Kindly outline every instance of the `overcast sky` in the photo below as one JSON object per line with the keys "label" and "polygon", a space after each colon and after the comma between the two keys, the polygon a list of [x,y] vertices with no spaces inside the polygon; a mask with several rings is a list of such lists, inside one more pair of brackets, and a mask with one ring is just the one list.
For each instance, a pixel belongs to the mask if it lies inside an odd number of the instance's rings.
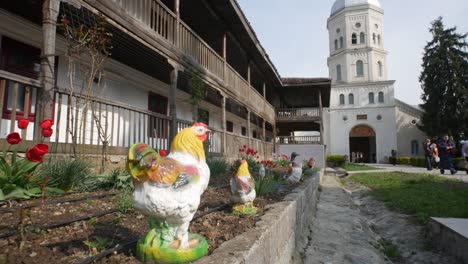
{"label": "overcast sky", "polygon": [[[260,41],[282,77],[328,77],[327,58],[329,54],[328,45],[328,35],[326,24],[331,7],[336,0],[238,0],[243,10],[255,31]],[[399,99],[413,105],[421,103],[420,97],[422,92],[418,79],[421,71],[423,48],[431,38],[429,31],[430,23],[438,17],[442,15],[446,27],[457,27],[457,32],[462,33],[468,32],[468,0],[379,0],[385,13],[384,22],[385,48],[388,52],[388,78],[395,80],[395,96]]]}

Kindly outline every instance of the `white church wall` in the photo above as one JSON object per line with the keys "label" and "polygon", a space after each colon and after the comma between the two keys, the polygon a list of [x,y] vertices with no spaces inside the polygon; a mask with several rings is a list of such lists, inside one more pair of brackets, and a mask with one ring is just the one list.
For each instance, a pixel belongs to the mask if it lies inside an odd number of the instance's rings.
{"label": "white church wall", "polygon": [[[398,156],[405,156],[409,157],[414,156],[424,156],[423,143],[426,137],[425,133],[418,129],[417,125],[420,121],[420,116],[410,114],[406,111],[402,111],[402,109],[397,106],[396,115],[397,134],[398,152]],[[412,141],[417,142],[418,149],[417,152],[412,151]]]}

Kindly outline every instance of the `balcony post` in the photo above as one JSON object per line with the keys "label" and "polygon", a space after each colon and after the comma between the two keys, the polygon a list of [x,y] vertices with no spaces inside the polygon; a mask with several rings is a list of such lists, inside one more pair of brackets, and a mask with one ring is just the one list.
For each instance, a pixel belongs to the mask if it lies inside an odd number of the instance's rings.
{"label": "balcony post", "polygon": [[267,121],[263,120],[262,127],[262,132],[263,140],[265,143],[266,139],[266,122]]}
{"label": "balcony post", "polygon": [[263,97],[266,98],[266,84],[267,83],[263,82]]}
{"label": "balcony post", "polygon": [[249,86],[250,88],[251,86],[251,64],[250,59],[247,66],[247,79]]}
{"label": "balcony post", "polygon": [[179,43],[180,27],[180,0],[174,0],[174,10],[176,15],[176,19],[175,24],[176,22],[175,29],[174,44],[176,47],[180,47]]}
{"label": "balcony post", "polygon": [[247,110],[247,136],[249,140],[249,144],[250,144],[251,134],[251,125],[250,118],[251,114],[250,110]]}
{"label": "balcony post", "polygon": [[221,152],[224,153],[226,153],[226,96],[224,95],[222,95],[222,99],[221,103],[222,107],[222,132],[222,148]]}
{"label": "balcony post", "polygon": [[169,141],[167,142],[172,142],[172,141],[175,136],[177,132],[177,115],[176,98],[176,94],[178,78],[178,73],[179,69],[175,63],[168,62],[173,66],[173,69],[170,74],[170,80],[171,84],[170,85],[169,98],[169,102],[170,120],[171,120],[170,126]]}
{"label": "balcony post", "polygon": [[324,130],[323,127],[323,109],[322,100],[321,91],[319,90],[319,106],[320,124],[320,144],[322,145],[324,144],[323,135]]}
{"label": "balcony post", "polygon": [[224,81],[227,85],[228,80],[227,79],[227,32],[224,32],[223,35],[222,45],[223,45],[222,49],[222,53],[224,65],[224,71],[223,78],[224,76]]}
{"label": "balcony post", "polygon": [[56,27],[60,4],[60,0],[44,0],[42,7],[42,25],[43,37],[41,53],[41,77],[42,89],[39,89],[39,94],[37,102],[37,113],[34,132],[34,140],[40,140],[41,136],[39,125],[40,121],[44,119],[52,119],[53,115],[53,101],[55,82],[55,59],[56,37]]}

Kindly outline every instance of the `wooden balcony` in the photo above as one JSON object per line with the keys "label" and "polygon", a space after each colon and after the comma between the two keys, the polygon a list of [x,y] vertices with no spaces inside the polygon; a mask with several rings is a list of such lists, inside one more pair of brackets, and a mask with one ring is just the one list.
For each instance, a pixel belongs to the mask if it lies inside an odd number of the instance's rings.
{"label": "wooden balcony", "polygon": [[276,117],[277,121],[287,122],[308,121],[321,121],[320,108],[316,107],[318,108],[295,108],[281,109],[277,109],[276,113]]}
{"label": "wooden balcony", "polygon": [[[100,10],[105,13],[114,12],[116,16],[109,16],[118,20],[122,23],[130,24],[142,29],[142,34],[145,35],[145,32],[155,32],[154,36],[150,35],[151,38],[157,38],[156,42],[162,41],[165,46],[171,48],[162,50],[174,53],[168,55],[176,59],[180,59],[179,53],[184,54],[183,58],[191,63],[201,67],[228,90],[230,94],[240,100],[249,107],[256,110],[265,118],[271,122],[275,121],[275,112],[274,108],[263,96],[250,86],[249,82],[240,75],[227,63],[226,59],[221,56],[212,48],[173,12],[158,0],[104,0],[100,1],[90,0],[84,0],[93,6],[101,6]],[[120,19],[124,15],[131,19]]]}
{"label": "wooden balcony", "polygon": [[321,137],[319,136],[283,136],[281,137],[277,137],[276,140],[276,144],[305,144],[314,145],[321,144]]}

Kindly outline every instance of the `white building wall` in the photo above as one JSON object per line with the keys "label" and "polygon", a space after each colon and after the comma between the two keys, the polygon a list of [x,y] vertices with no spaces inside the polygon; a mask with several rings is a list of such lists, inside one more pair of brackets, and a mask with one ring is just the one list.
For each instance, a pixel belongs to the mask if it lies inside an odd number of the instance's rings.
{"label": "white building wall", "polygon": [[[420,130],[417,126],[420,122],[420,116],[417,114],[413,114],[397,106],[396,111],[397,139],[398,146],[397,150],[399,156],[404,156],[408,157],[415,156],[424,156],[423,143],[426,137],[425,133]],[[414,141],[418,143],[418,149],[417,153],[412,153],[412,142]]]}

